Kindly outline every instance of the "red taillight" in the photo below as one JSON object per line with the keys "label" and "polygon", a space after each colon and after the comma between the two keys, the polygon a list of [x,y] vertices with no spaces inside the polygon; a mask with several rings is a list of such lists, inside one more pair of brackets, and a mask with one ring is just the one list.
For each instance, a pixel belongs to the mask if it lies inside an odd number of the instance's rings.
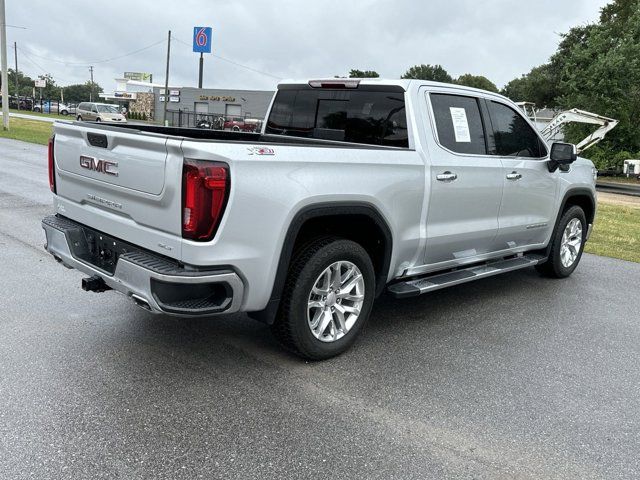
{"label": "red taillight", "polygon": [[56,193],[55,176],[54,150],[54,141],[55,137],[53,136],[49,139],[48,148],[48,168],[49,182],[50,188],[53,193]]}
{"label": "red taillight", "polygon": [[201,241],[208,241],[213,237],[223,214],[229,192],[230,182],[228,166],[222,163],[190,160],[185,160],[183,167],[183,197],[182,234],[183,238]]}

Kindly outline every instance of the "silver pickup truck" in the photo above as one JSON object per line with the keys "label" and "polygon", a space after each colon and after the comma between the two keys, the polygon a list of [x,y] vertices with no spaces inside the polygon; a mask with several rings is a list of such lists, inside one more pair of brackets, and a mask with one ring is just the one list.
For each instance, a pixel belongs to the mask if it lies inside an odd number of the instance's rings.
{"label": "silver pickup truck", "polygon": [[57,123],[49,148],[49,176],[56,214],[43,219],[47,249],[60,263],[88,274],[82,288],[95,292],[117,290],[151,312],[190,317],[243,312],[272,326],[272,331],[285,347],[309,359],[324,359],[345,351],[354,341],[369,316],[375,298],[385,291],[396,297],[409,297],[533,265],[547,276],[566,277],[577,267],[595,215],[595,170],[591,162],[576,156],[574,145],[559,143],[548,146],[529,121],[510,100],[489,92],[458,86],[421,81],[331,79],[280,83],[261,133],[224,132],[156,126]]}

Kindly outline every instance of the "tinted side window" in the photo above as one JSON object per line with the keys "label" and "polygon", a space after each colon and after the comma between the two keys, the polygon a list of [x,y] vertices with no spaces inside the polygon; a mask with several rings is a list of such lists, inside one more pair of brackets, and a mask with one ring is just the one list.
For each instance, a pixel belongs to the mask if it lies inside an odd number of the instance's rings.
{"label": "tinted side window", "polygon": [[81,110],[86,110],[86,104],[84,103],[80,103],[77,108]]}
{"label": "tinted side window", "polygon": [[477,98],[445,94],[430,94],[439,142],[443,146],[454,152],[466,154],[487,154],[484,128]]}
{"label": "tinted side window", "polygon": [[538,158],[546,156],[547,152],[546,148],[534,130],[520,114],[511,108],[503,104],[492,101],[487,102],[493,128],[493,133],[496,149],[496,154],[500,156],[508,156],[529,157]]}
{"label": "tinted side window", "polygon": [[404,97],[403,92],[387,92],[383,91],[315,89],[300,88],[300,89],[279,90],[267,123],[266,133],[343,141],[353,143],[404,147],[408,147],[408,133]]}

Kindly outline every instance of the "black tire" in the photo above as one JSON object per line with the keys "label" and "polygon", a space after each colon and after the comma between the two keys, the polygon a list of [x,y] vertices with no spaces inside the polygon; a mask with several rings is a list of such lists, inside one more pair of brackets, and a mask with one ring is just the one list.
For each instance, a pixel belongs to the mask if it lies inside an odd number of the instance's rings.
{"label": "black tire", "polygon": [[[286,349],[304,358],[312,360],[324,360],[338,355],[349,349],[368,320],[375,294],[375,273],[371,259],[365,249],[356,242],[334,237],[328,237],[313,240],[297,251],[294,255],[285,284],[278,314],[271,328],[274,335]],[[362,274],[364,282],[364,297],[363,304],[356,322],[343,337],[329,343],[317,339],[312,333],[308,321],[308,299],[315,282],[323,271],[337,261],[348,261],[356,265]]]}
{"label": "black tire", "polygon": [[96,123],[102,122],[101,121],[100,117],[97,117],[95,121],[96,121]]}
{"label": "black tire", "polygon": [[[563,214],[552,236],[550,253],[549,258],[545,263],[536,266],[537,271],[545,276],[556,278],[565,278],[571,275],[578,265],[580,261],[585,245],[585,239],[588,227],[585,214],[581,207],[577,206],[570,206]],[[582,242],[576,258],[570,266],[566,267],[562,264],[561,255],[562,240],[565,229],[572,219],[579,219],[582,229]]]}
{"label": "black tire", "polygon": [[60,113],[62,114],[60,115],[66,116],[70,113],[66,110],[62,110]]}
{"label": "black tire", "polygon": [[80,115],[77,116],[77,121],[82,121],[82,116]]}
{"label": "black tire", "polygon": [[34,107],[33,111],[39,113],[41,110],[39,107]]}

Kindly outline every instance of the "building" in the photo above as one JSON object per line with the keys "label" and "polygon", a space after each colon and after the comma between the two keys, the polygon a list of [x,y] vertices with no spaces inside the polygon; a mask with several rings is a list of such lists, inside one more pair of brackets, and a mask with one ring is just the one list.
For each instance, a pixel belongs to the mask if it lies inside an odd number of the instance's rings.
{"label": "building", "polygon": [[[222,118],[227,119],[238,118],[263,120],[266,114],[274,93],[273,91],[253,90],[216,89],[186,87],[170,87],[167,96],[163,87],[154,86],[155,104],[155,112],[162,112],[165,100],[169,101],[167,108],[167,119],[172,126],[194,126],[199,119],[206,118],[210,120]],[[157,114],[156,119],[160,118],[162,114]]]}
{"label": "building", "polygon": [[154,86],[161,86],[145,81],[134,80],[127,78],[116,78],[116,89],[112,92],[104,92],[99,95],[106,103],[116,103],[122,107],[126,108],[128,112],[140,114],[151,121],[154,117],[154,108],[155,106],[153,90]]}
{"label": "building", "polygon": [[204,118],[211,121],[242,118],[243,119],[263,120],[265,116],[274,93],[273,91],[251,90],[215,89],[169,86],[169,95],[165,95],[164,84],[152,83],[150,74],[137,74],[140,78],[134,77],[128,72],[128,78],[117,78],[115,91],[101,93],[100,97],[106,102],[115,103],[127,109],[130,114],[137,114],[141,117],[150,120],[161,121],[164,103],[168,98],[167,119],[172,126],[195,126],[197,121]]}

